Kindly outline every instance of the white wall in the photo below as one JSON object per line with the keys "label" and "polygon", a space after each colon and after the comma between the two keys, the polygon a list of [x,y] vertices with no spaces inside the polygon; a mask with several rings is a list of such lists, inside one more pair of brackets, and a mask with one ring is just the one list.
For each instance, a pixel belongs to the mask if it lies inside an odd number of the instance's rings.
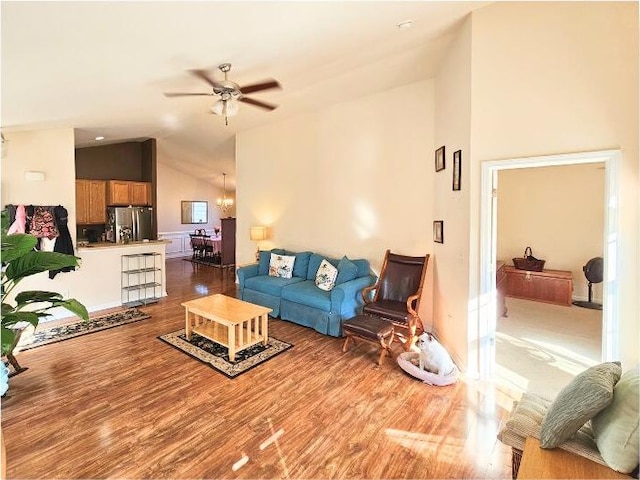
{"label": "white wall", "polygon": [[[469,296],[468,283],[464,280],[468,277],[469,263],[469,200],[472,192],[469,171],[471,100],[471,21],[468,17],[450,48],[440,68],[436,81],[436,122],[435,127],[436,147],[445,146],[445,170],[435,173],[434,194],[434,220],[444,220],[444,244],[434,243],[435,265],[434,298],[434,330],[439,339],[447,348],[460,366],[467,366],[469,338],[473,338],[475,326],[468,322],[468,310],[475,303],[465,301]],[[462,151],[461,191],[452,191],[453,153],[456,149]]]}
{"label": "white wall", "polygon": [[[593,257],[604,256],[603,246],[604,234],[604,163],[585,164],[523,169],[502,170],[498,174],[498,217],[497,258],[511,265],[513,257],[522,257],[526,246],[532,246],[534,257],[545,259],[545,269],[567,270],[572,272],[574,284],[573,299],[587,300],[588,294],[587,282],[582,267]],[[602,283],[593,285],[594,300],[602,302]]]}
{"label": "white wall", "polygon": [[[262,248],[279,247],[295,250],[310,250],[332,256],[369,259],[374,269],[379,270],[386,248],[405,255],[422,255],[432,252],[434,117],[433,81],[423,81],[294,117],[285,121],[239,133],[237,137],[237,262],[242,264],[253,260],[256,246],[249,238],[250,225],[269,226],[270,240],[260,243]],[[430,324],[432,302],[426,296],[421,309],[422,320]]]}
{"label": "white wall", "polygon": [[[8,132],[4,134],[6,142],[3,146],[2,173],[2,201],[3,207],[8,204],[63,205],[68,211],[68,225],[72,239],[76,239],[75,230],[75,166],[74,133],[72,128],[17,132]],[[92,296],[91,289],[96,286],[88,281],[77,281],[83,275],[81,268],[75,271],[60,273],[50,280],[46,272],[26,278],[19,285],[18,290],[39,290],[59,292],[66,297],[73,297],[83,303]],[[33,182],[25,181],[24,171],[42,171],[45,175],[44,182]]]}
{"label": "white wall", "polygon": [[[638,273],[638,78],[638,4],[634,2],[497,2],[473,12],[472,73],[472,181],[478,185],[481,161],[618,148],[622,151],[622,172],[618,199],[619,205],[621,262],[618,274],[620,289],[620,349],[623,366],[639,362],[638,343],[639,334]],[[471,260],[469,275],[470,297],[479,291],[479,262]],[[472,195],[469,222],[473,230],[479,219],[480,196]],[[472,237],[470,247],[472,255],[479,247],[479,240]]]}
{"label": "white wall", "polygon": [[[3,207],[8,204],[61,205],[65,207],[69,214],[68,224],[72,239],[75,239],[75,165],[74,134],[73,129],[50,129],[46,130],[3,133],[6,141],[2,146],[2,188],[1,195]],[[26,181],[25,171],[35,171],[44,172],[45,180],[41,182]]]}
{"label": "white wall", "polygon": [[[157,198],[158,221],[158,232],[187,232],[192,233],[196,229],[206,228],[207,232],[211,232],[215,226],[220,226],[220,217],[235,216],[235,206],[223,214],[216,204],[217,198],[222,198],[222,190],[213,186],[209,183],[196,177],[185,174],[167,165],[162,163],[161,148],[158,148]],[[208,222],[204,224],[181,224],[181,202],[184,200],[208,201]],[[227,197],[233,198],[233,193],[227,192]],[[162,139],[158,139],[158,143],[162,143]]]}

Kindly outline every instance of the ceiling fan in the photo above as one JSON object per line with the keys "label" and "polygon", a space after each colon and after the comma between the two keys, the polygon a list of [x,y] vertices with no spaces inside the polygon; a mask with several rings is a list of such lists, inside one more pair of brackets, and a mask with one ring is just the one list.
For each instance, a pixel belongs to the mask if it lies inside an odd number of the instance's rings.
{"label": "ceiling fan", "polygon": [[223,63],[217,68],[224,73],[224,80],[220,81],[215,80],[210,76],[208,71],[201,69],[193,69],[188,71],[192,74],[208,83],[212,87],[212,91],[208,93],[165,93],[164,95],[168,97],[191,96],[218,96],[219,98],[214,104],[211,109],[212,113],[225,117],[225,125],[228,125],[228,117],[234,116],[238,111],[238,106],[237,102],[241,102],[256,106],[270,111],[274,110],[278,106],[244,96],[247,94],[277,88],[281,88],[280,84],[275,79],[269,79],[262,82],[241,87],[236,83],[228,80],[228,73],[231,68],[231,63]]}

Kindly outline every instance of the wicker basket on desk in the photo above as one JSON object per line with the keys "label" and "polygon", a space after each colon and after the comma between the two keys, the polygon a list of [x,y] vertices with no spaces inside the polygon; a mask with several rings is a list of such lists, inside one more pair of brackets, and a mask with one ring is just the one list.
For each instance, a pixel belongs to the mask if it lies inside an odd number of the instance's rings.
{"label": "wicker basket on desk", "polygon": [[531,247],[526,247],[523,257],[515,257],[512,259],[515,267],[520,270],[524,270],[537,272],[541,272],[544,268],[545,260],[538,259],[533,256]]}

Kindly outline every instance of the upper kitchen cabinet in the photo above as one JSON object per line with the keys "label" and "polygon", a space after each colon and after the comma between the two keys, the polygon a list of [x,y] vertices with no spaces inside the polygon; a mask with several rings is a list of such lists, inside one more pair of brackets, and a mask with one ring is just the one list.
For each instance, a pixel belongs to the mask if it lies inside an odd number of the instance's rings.
{"label": "upper kitchen cabinet", "polygon": [[147,206],[152,204],[151,191],[151,184],[147,182],[131,182],[130,188],[131,202],[132,205],[142,205]]}
{"label": "upper kitchen cabinet", "polygon": [[151,184],[147,182],[140,182],[117,180],[110,180],[107,184],[107,205],[112,206],[126,206],[130,205],[145,206],[152,204],[151,191]]}
{"label": "upper kitchen cabinet", "polygon": [[106,221],[106,181],[100,180],[86,180],[80,179],[76,181],[76,224],[104,224]]}

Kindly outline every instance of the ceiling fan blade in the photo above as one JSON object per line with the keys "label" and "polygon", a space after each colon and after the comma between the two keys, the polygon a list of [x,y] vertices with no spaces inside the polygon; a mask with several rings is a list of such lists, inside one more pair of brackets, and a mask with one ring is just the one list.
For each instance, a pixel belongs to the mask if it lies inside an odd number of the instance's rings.
{"label": "ceiling fan blade", "polygon": [[265,109],[269,110],[273,110],[277,108],[277,105],[270,104],[250,98],[246,97],[239,97],[238,101],[246,103]]}
{"label": "ceiling fan blade", "polygon": [[201,69],[190,69],[189,72],[199,78],[203,80],[213,87],[215,87],[219,85],[214,79],[209,76],[209,72],[205,70]]}
{"label": "ceiling fan blade", "polygon": [[213,92],[209,93],[183,93],[179,92],[177,93],[165,93],[163,94],[167,97],[171,97],[190,96],[210,96],[214,95]]}
{"label": "ceiling fan blade", "polygon": [[247,94],[259,91],[276,88],[281,88],[280,84],[275,80],[271,79],[263,82],[251,85],[240,87],[241,94]]}

